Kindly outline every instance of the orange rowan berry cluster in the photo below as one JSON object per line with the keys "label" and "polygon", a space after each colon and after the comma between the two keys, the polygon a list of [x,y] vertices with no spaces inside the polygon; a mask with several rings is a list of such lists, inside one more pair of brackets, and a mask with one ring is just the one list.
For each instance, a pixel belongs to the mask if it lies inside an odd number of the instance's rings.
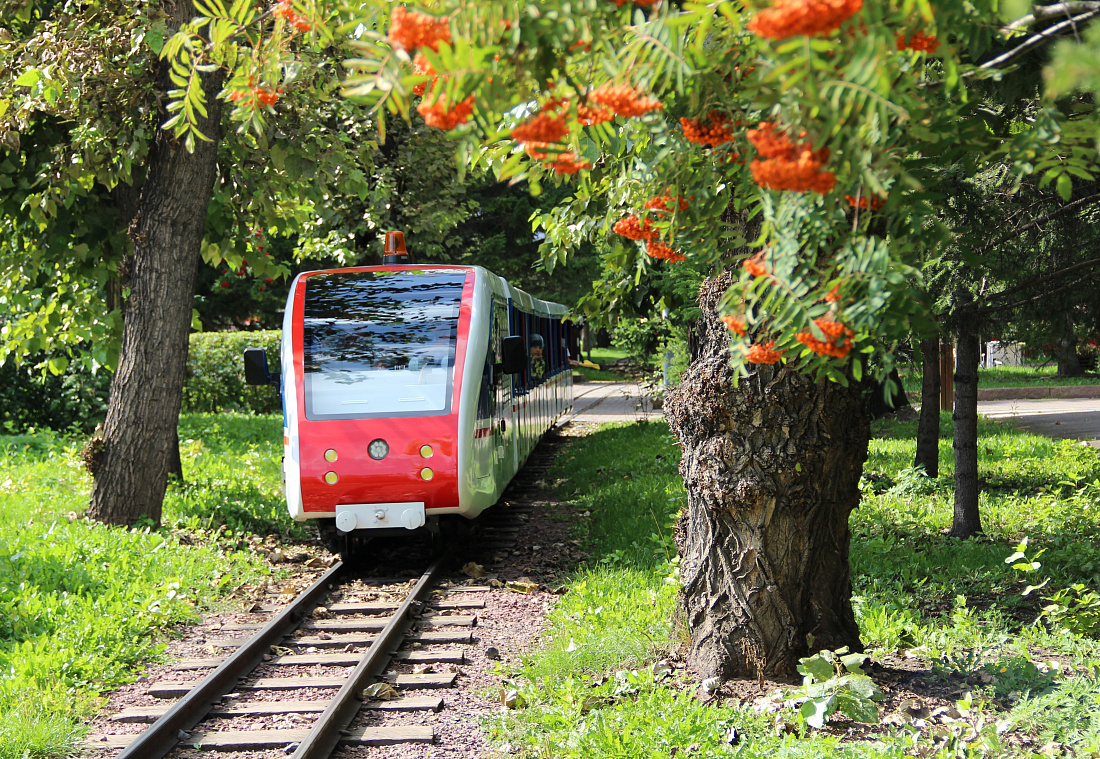
{"label": "orange rowan berry cluster", "polygon": [[589,126],[607,122],[613,119],[614,115],[609,109],[599,106],[591,106],[584,104],[577,104],[577,110],[578,122],[584,126]]}
{"label": "orange rowan berry cluster", "polygon": [[408,51],[421,47],[427,47],[436,52],[441,42],[451,42],[451,35],[447,17],[435,18],[414,10],[408,10],[402,5],[391,11],[391,27],[388,34],[390,42]]}
{"label": "orange rowan berry cluster", "polygon": [[[421,53],[417,53],[413,60],[413,64],[415,73],[432,77],[431,84],[434,85],[438,78],[433,67],[426,57]],[[429,82],[423,82],[412,87],[415,95],[423,95],[427,88]]]}
{"label": "orange rowan berry cluster", "polygon": [[827,147],[813,152],[809,143],[794,143],[782,132],[777,132],[772,124],[762,121],[758,128],[748,130],[747,135],[749,140],[756,148],[763,160],[753,160],[749,166],[755,183],[763,187],[779,190],[787,190],[800,192],[812,191],[824,194],[832,190],[836,181],[834,173],[821,170],[830,155]]}
{"label": "orange rowan berry cluster", "polygon": [[613,227],[613,231],[618,234],[632,240],[643,240],[650,241],[654,240],[659,236],[659,232],[654,229],[650,220],[646,219],[644,223],[640,222],[637,217],[632,215],[619,220]]}
{"label": "orange rowan berry cluster", "polygon": [[770,272],[764,262],[765,253],[762,251],[747,259],[742,262],[742,267],[751,274],[757,277],[770,275]]}
{"label": "orange rowan berry cluster", "polygon": [[837,284],[827,293],[824,299],[827,302],[831,302],[835,303],[840,301],[840,297],[839,290],[841,285]]}
{"label": "orange rowan berry cluster", "polygon": [[726,116],[715,111],[711,111],[708,115],[707,120],[699,119],[688,119],[682,116],[680,120],[685,140],[705,146],[714,146],[733,141],[734,135],[730,128],[731,122]]}
{"label": "orange rowan berry cluster", "polygon": [[288,24],[297,30],[302,32],[309,31],[312,27],[306,18],[296,13],[291,6],[291,0],[280,0],[272,13],[275,17],[284,19]]}
{"label": "orange rowan berry cluster", "polygon": [[564,119],[552,111],[544,111],[511,130],[511,137],[518,142],[527,144],[531,147],[545,147],[552,143],[561,142],[569,131]]}
{"label": "orange rowan berry cluster", "polygon": [[921,31],[917,31],[907,41],[904,32],[899,32],[896,41],[899,50],[909,49],[920,52],[935,53],[940,44],[935,35],[926,35]]}
{"label": "orange rowan berry cluster", "polygon": [[423,117],[426,124],[444,130],[450,130],[461,124],[466,123],[473,111],[474,96],[471,95],[450,109],[447,105],[445,96],[437,98],[430,102],[424,101],[416,108]]}
{"label": "orange rowan berry cluster", "polygon": [[771,7],[762,10],[748,23],[748,29],[758,36],[778,40],[800,35],[812,36],[828,34],[839,27],[862,9],[863,0],[777,0]]}
{"label": "orange rowan berry cluster", "polygon": [[[670,211],[668,204],[673,199],[668,193],[655,197],[644,203],[644,208],[660,212],[666,212]],[[686,211],[689,206],[689,201],[678,195],[674,200],[677,206],[679,211]]]}
{"label": "orange rowan berry cluster", "polygon": [[229,94],[229,99],[233,102],[239,102],[244,101],[243,105],[247,107],[254,107],[258,103],[264,106],[273,106],[278,100],[284,89],[280,87],[273,91],[257,86],[252,86],[248,91],[235,91]]}
{"label": "orange rowan berry cluster", "polygon": [[841,323],[824,318],[814,319],[814,323],[828,338],[824,341],[817,339],[811,331],[804,331],[796,334],[796,340],[806,345],[814,352],[822,356],[830,356],[843,359],[851,351],[853,331]]}
{"label": "orange rowan berry cluster", "polygon": [[774,341],[765,342],[751,345],[746,354],[745,358],[748,363],[767,364],[773,364],[778,362],[782,356],[782,353],[773,349]]}
{"label": "orange rowan berry cluster", "polygon": [[742,337],[746,335],[747,329],[745,320],[731,315],[728,315],[721,318],[723,322],[729,330]]}
{"label": "orange rowan berry cluster", "polygon": [[671,264],[687,260],[685,256],[677,252],[671,247],[662,241],[658,240],[649,240],[646,244],[646,251],[649,256],[654,258],[668,260]]}
{"label": "orange rowan berry cluster", "polygon": [[577,160],[577,156],[571,151],[559,153],[554,160],[546,165],[557,174],[573,174],[580,170],[590,168],[593,165],[589,162]]}
{"label": "orange rowan berry cluster", "polygon": [[[858,208],[865,210],[875,211],[881,208],[885,203],[886,198],[878,197],[874,197],[860,196],[858,203]],[[857,200],[855,196],[849,195],[845,195],[845,199],[849,204],[853,208],[857,207]]]}
{"label": "orange rowan berry cluster", "polygon": [[588,102],[608,107],[615,115],[626,117],[637,117],[654,110],[663,109],[663,104],[645,96],[638,90],[626,84],[616,85],[602,85],[588,94]]}

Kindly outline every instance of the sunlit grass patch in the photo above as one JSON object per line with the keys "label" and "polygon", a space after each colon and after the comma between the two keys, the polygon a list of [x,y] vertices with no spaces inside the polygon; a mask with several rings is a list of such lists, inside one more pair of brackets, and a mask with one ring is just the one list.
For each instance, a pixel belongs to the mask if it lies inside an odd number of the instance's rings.
{"label": "sunlit grass patch", "polygon": [[[0,437],[0,759],[71,756],[84,731],[83,721],[97,706],[96,695],[137,677],[145,663],[158,658],[174,625],[195,619],[200,608],[218,603],[227,589],[269,572],[254,554],[234,549],[234,542],[177,534],[171,530],[110,528],[81,519],[91,491],[91,480],[78,456],[83,439],[47,432]],[[281,452],[281,420],[238,415],[184,417],[181,434],[186,484],[169,486],[164,524],[197,528],[228,526],[228,532],[283,532],[292,524],[282,505],[278,459]]]}
{"label": "sunlit grass patch", "polygon": [[[676,565],[670,538],[676,512],[685,501],[672,438],[662,424],[607,426],[562,450],[553,477],[567,481],[561,492],[582,513],[580,531],[592,560],[569,581],[559,606],[552,612],[543,647],[506,675],[524,705],[492,722],[493,735],[515,755],[527,757],[664,757],[669,755],[771,757],[1029,756],[1052,741],[1084,756],[1096,751],[1100,737],[1100,644],[1042,611],[1056,589],[1100,581],[1100,551],[1095,544],[1100,508],[1100,459],[1092,449],[1039,437],[989,421],[980,422],[979,459],[984,536],[963,541],[947,538],[953,511],[951,419],[941,416],[940,477],[931,480],[912,468],[916,422],[876,424],[864,477],[862,505],[852,515],[851,557],[855,608],[865,646],[878,661],[899,657],[917,662],[933,677],[966,687],[957,705],[963,720],[936,743],[932,735],[888,728],[860,741],[801,727],[793,734],[778,735],[772,719],[735,705],[704,704],[695,697],[698,684],[678,668],[669,673],[661,658],[684,642],[686,634],[676,616]],[[1043,550],[1038,577],[1025,576],[1004,561],[1026,535],[1033,551]],[[1049,585],[1025,597],[1023,588],[1048,576]],[[737,746],[729,746],[730,727],[736,727]]]}

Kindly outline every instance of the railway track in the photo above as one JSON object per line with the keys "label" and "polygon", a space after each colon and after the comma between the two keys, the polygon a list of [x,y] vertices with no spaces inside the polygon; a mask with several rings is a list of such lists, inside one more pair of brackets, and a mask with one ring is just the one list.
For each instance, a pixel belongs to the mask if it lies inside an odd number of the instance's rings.
{"label": "railway track", "polygon": [[[468,663],[466,648],[473,643],[489,585],[454,584],[449,579],[470,583],[468,576],[446,573],[458,563],[439,556],[418,576],[377,580],[356,578],[343,563],[337,563],[288,604],[265,603],[253,611],[267,619],[224,625],[205,640],[211,657],[186,659],[172,666],[171,674],[147,686],[148,698],[162,703],[128,708],[111,716],[112,727],[87,741],[97,756],[131,759],[184,758],[211,751],[234,752],[241,756],[288,756],[300,759],[328,757],[340,747],[436,743],[437,737],[422,715],[444,708],[446,690],[454,686],[461,666]],[[516,546],[516,537],[527,522],[560,440],[552,439],[538,446],[499,504],[480,520],[464,557],[479,556],[490,572],[496,555]]]}

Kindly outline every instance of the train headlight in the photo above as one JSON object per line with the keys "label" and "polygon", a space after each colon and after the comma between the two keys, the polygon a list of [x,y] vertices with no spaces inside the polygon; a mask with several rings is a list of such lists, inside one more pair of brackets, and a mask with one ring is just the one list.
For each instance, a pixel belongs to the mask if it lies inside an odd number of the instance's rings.
{"label": "train headlight", "polygon": [[368,453],[371,458],[379,461],[383,459],[388,455],[389,449],[388,443],[384,440],[380,438],[370,441],[368,448]]}
{"label": "train headlight", "polygon": [[337,483],[339,479],[337,473],[330,471],[324,475],[324,481],[328,484],[333,485]]}
{"label": "train headlight", "polygon": [[324,457],[326,461],[331,463],[336,461],[338,457],[337,451],[333,449],[325,450]]}
{"label": "train headlight", "polygon": [[433,448],[429,445],[422,445],[419,451],[421,456],[426,459],[431,458],[433,454]]}
{"label": "train headlight", "polygon": [[430,468],[426,467],[420,471],[420,475],[423,480],[427,481],[432,479],[434,475],[434,471]]}

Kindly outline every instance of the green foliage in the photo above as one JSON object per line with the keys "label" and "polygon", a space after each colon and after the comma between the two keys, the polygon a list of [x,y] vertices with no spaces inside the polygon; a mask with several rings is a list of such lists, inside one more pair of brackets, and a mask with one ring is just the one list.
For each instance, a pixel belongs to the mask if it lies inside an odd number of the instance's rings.
{"label": "green foliage", "polygon": [[264,348],[267,353],[270,372],[279,372],[280,341],[281,331],[257,331],[252,332],[227,332],[195,333],[190,336],[190,347],[187,364],[187,376],[183,396],[183,410],[187,412],[215,412],[221,410],[240,410],[258,414],[269,414],[282,410],[278,388],[273,386],[250,386],[244,382],[243,353],[246,348]]}
{"label": "green foliage", "polygon": [[[64,355],[39,354],[29,357],[21,364],[9,361],[0,365],[0,428],[9,433],[42,427],[58,430],[78,430],[89,432],[103,419],[111,374],[104,369],[94,373],[84,362],[68,362]],[[65,368],[56,374],[44,367],[52,358],[64,360]]]}
{"label": "green foliage", "polygon": [[[827,727],[777,735],[775,717],[729,698],[703,705],[697,698],[699,685],[662,657],[684,643],[675,615],[676,560],[667,558],[668,531],[682,493],[672,441],[662,424],[606,426],[563,449],[550,476],[565,481],[560,493],[580,511],[579,536],[591,554],[590,562],[567,580],[560,602],[551,612],[542,647],[517,666],[501,670],[525,704],[491,720],[492,734],[522,757],[662,757],[695,745],[696,756],[729,757],[730,727],[736,727],[734,753],[748,757],[1021,756],[1054,740],[1080,753],[1100,746],[1100,684],[1094,670],[1100,660],[1100,646],[1062,626],[1028,624],[1041,610],[1033,595],[1022,598],[1016,572],[1004,560],[1026,532],[1033,551],[1043,549],[1044,570],[1063,587],[1097,582],[1100,554],[1092,539],[1100,518],[1093,479],[1100,478],[1100,461],[1091,449],[1038,437],[984,420],[979,428],[982,474],[988,486],[983,494],[983,514],[989,514],[986,537],[958,542],[944,536],[951,521],[950,413],[942,419],[943,477],[930,481],[907,471],[913,458],[915,422],[878,421],[873,428],[862,507],[853,512],[851,550],[856,614],[867,653],[845,661],[846,653],[826,652],[803,659],[804,686],[779,693],[774,706],[807,706],[798,719]],[[841,738],[827,728],[849,709],[857,719],[873,719],[881,703],[859,671],[864,655],[889,666],[888,656],[903,655],[913,668],[965,689],[955,702],[952,723],[883,730],[870,739]]]}
{"label": "green foliage", "polygon": [[0,671],[0,759],[54,759],[72,755],[87,728],[83,724],[97,709],[96,694],[134,679],[145,664],[161,656],[164,638],[173,625],[193,620],[198,612],[224,602],[227,594],[244,580],[267,574],[245,532],[282,533],[295,530],[279,495],[280,419],[227,413],[184,416],[180,429],[187,487],[171,486],[164,520],[187,531],[111,528],[79,518],[90,493],[90,479],[78,457],[81,440],[43,431],[20,435],[0,435]]}
{"label": "green foliage", "polygon": [[671,337],[671,327],[665,319],[643,317],[631,319],[621,319],[616,325],[612,334],[613,344],[627,352],[629,356],[633,357],[644,363],[649,363],[657,356],[659,347]]}
{"label": "green foliage", "polygon": [[[1095,639],[1100,638],[1100,593],[1083,583],[1078,582],[1067,587],[1056,590],[1048,596],[1039,619],[1045,619],[1052,627],[1065,629],[1076,635]],[[1016,547],[1016,551],[1005,559],[1005,563],[1025,575],[1036,572],[1043,566],[1037,559],[1047,551],[1043,548],[1028,557],[1028,539],[1026,536]],[[1023,592],[1024,596],[1047,587],[1052,578],[1048,577],[1038,585],[1028,584]]]}
{"label": "green foliage", "polygon": [[878,708],[875,702],[884,699],[882,692],[860,667],[869,657],[863,654],[849,653],[846,647],[835,651],[823,650],[811,656],[800,659],[797,669],[803,676],[803,686],[799,689],[787,694],[788,699],[799,703],[799,715],[806,724],[815,729],[822,729],[829,717],[838,711],[853,721],[862,722],[878,722],[879,716]]}

